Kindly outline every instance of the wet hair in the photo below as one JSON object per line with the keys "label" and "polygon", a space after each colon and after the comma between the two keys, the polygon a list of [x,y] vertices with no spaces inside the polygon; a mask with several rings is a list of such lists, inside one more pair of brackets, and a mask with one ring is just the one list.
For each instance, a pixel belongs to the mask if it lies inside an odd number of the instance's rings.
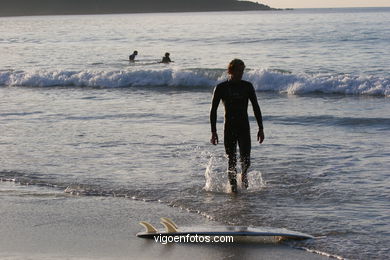
{"label": "wet hair", "polygon": [[242,60],[238,59],[234,59],[229,63],[228,68],[228,74],[233,74],[233,71],[239,66],[245,66],[244,62]]}
{"label": "wet hair", "polygon": [[169,56],[171,54],[167,52],[166,51],[165,56]]}

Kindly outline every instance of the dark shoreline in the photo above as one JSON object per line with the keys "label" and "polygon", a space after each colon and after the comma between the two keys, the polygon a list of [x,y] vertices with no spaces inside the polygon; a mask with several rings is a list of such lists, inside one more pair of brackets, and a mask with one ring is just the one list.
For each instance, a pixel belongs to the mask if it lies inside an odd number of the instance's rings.
{"label": "dark shoreline", "polygon": [[103,0],[3,0],[2,7],[0,10],[0,17],[15,16],[29,16],[52,15],[77,15],[100,14],[114,14],[137,13],[154,13],[177,12],[202,12],[225,11],[263,11],[282,10],[273,8],[263,4],[247,1],[225,0],[200,0],[196,1],[186,0],[122,0],[113,0],[109,1]]}

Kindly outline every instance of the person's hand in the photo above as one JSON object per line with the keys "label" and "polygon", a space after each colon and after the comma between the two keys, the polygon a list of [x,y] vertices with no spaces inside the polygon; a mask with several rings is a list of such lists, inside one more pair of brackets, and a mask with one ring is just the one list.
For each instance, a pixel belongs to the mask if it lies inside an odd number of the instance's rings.
{"label": "person's hand", "polygon": [[265,138],[263,129],[259,129],[257,136],[257,139],[260,144],[263,143],[264,139]]}
{"label": "person's hand", "polygon": [[212,132],[212,136],[210,140],[210,143],[214,145],[217,145],[218,143],[218,136],[216,132]]}

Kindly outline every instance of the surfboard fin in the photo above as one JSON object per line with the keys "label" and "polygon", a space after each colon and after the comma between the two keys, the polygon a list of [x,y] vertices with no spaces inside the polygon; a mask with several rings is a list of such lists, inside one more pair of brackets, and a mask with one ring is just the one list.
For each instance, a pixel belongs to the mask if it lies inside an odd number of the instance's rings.
{"label": "surfboard fin", "polygon": [[139,223],[141,225],[145,227],[147,233],[156,233],[158,232],[156,228],[152,226],[153,225],[147,222],[143,221]]}
{"label": "surfboard fin", "polygon": [[177,228],[175,228],[175,226],[168,222],[162,221],[161,220],[161,224],[164,225],[165,228],[167,233],[174,233],[178,232]]}
{"label": "surfboard fin", "polygon": [[168,223],[172,225],[175,229],[178,229],[178,227],[176,223],[174,223],[174,221],[172,219],[164,217],[163,217],[159,219],[162,221],[160,222]]}

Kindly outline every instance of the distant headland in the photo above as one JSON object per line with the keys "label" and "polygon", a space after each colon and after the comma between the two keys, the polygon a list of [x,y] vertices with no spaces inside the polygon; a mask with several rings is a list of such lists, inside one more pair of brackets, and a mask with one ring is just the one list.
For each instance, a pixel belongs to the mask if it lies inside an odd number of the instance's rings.
{"label": "distant headland", "polygon": [[277,10],[266,5],[249,1],[227,0],[1,0],[0,16],[21,16],[44,15],[61,15],[84,14],[104,14],[127,13],[143,13],[166,12],[195,12],[218,11],[238,11],[261,10]]}

